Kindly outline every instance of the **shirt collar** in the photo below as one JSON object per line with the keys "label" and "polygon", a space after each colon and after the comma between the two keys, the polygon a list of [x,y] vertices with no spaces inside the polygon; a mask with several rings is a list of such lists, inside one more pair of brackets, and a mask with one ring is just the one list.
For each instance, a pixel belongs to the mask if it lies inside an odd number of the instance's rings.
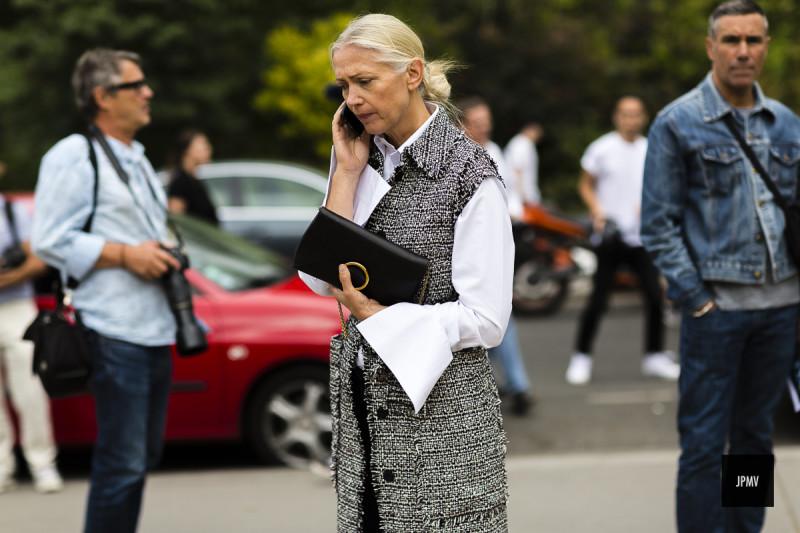
{"label": "shirt collar", "polygon": [[[705,122],[713,122],[723,117],[726,113],[730,112],[733,108],[723,97],[716,86],[713,80],[712,74],[710,71],[701,84],[700,88],[704,103],[703,110]],[[770,102],[765,96],[757,81],[754,85],[755,99],[755,103],[752,112],[754,114],[763,111],[768,113],[774,118],[775,114]]]}
{"label": "shirt collar", "polygon": [[[418,167],[431,179],[439,179],[444,166],[449,160],[451,152],[456,149],[458,141],[466,139],[464,133],[453,125],[446,113],[440,108],[418,131],[419,135],[411,142],[404,143],[402,156],[404,164],[412,164]],[[383,155],[377,143],[373,142],[369,163],[377,172],[381,173],[384,165]]]}
{"label": "shirt collar", "polygon": [[133,141],[130,146],[115,138],[110,136],[106,136],[110,147],[121,163],[130,164],[136,164],[143,159],[145,150],[143,145],[137,141]]}
{"label": "shirt collar", "polygon": [[374,136],[374,142],[380,151],[384,159],[389,158],[395,162],[395,165],[399,164],[399,159],[403,152],[417,140],[425,131],[440,111],[437,105],[427,104],[426,105],[431,113],[428,119],[398,148],[396,148],[386,140],[384,135]]}

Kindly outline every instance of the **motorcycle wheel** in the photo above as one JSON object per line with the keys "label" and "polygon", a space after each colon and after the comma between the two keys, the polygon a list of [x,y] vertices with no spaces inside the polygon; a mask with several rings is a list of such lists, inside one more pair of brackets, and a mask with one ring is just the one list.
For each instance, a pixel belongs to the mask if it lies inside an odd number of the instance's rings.
{"label": "motorcycle wheel", "polygon": [[530,259],[515,267],[513,283],[513,310],[516,314],[525,315],[545,315],[554,313],[561,307],[569,289],[569,279],[554,276],[548,264],[540,259]]}

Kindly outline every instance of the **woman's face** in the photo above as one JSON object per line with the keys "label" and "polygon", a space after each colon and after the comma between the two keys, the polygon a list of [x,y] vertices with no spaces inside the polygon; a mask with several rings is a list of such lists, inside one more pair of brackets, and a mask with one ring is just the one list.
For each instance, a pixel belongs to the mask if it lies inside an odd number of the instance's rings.
{"label": "woman's face", "polygon": [[413,126],[412,132],[416,130],[416,126],[411,124],[411,119],[406,113],[419,82],[410,79],[408,71],[400,73],[387,64],[378,60],[377,52],[350,45],[336,51],[332,59],[333,68],[337,83],[342,89],[343,96],[348,106],[365,126],[366,131],[373,135],[386,134],[390,141],[397,142],[403,139],[405,132]]}
{"label": "woman's face", "polygon": [[205,164],[210,162],[212,154],[212,148],[208,138],[204,135],[196,135],[192,140],[187,149],[184,156],[184,160],[192,163],[195,165]]}

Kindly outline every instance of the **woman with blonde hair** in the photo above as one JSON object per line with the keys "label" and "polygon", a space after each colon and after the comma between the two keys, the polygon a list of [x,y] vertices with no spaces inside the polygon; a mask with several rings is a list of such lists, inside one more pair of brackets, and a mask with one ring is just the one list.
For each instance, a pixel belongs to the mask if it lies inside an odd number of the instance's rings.
{"label": "woman with blonde hair", "polygon": [[[339,532],[409,532],[414,531],[507,532],[505,453],[506,443],[496,386],[487,357],[487,349],[500,343],[510,315],[513,244],[503,185],[486,151],[465,137],[448,116],[450,87],[445,74],[454,65],[445,61],[426,61],[421,41],[408,26],[392,16],[373,14],[353,20],[330,48],[331,64],[345,101],[336,113],[332,124],[333,152],[326,207],[397,244],[427,258],[431,265],[426,289],[420,288],[413,301],[386,306],[356,291],[345,266],[338,267],[343,291],[302,273],[302,277],[316,293],[332,296],[351,312],[343,334],[331,339],[331,403],[333,422],[333,457],[332,476],[338,499]],[[359,136],[341,120],[345,104],[365,128]]]}

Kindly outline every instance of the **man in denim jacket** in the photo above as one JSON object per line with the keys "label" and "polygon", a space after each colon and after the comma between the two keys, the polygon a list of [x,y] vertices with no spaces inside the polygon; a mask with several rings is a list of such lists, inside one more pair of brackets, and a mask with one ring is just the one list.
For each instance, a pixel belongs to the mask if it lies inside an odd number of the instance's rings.
{"label": "man in denim jacket", "polygon": [[764,507],[721,508],[720,470],[727,443],[731,455],[772,453],[773,417],[789,372],[797,334],[799,289],[796,267],[788,255],[784,233],[784,215],[722,118],[731,113],[738,127],[786,198],[796,195],[798,164],[800,160],[800,119],[783,104],[765,97],[756,80],[766,57],[769,40],[766,15],[755,2],[736,0],[719,5],[710,16],[706,48],[713,70],[699,86],[661,110],[651,129],[645,167],[641,237],[645,246],[669,282],[668,296],[683,307],[680,348],[681,366],[678,422],[682,452],[676,489],[678,531],[683,532],[761,531],[765,516]]}

